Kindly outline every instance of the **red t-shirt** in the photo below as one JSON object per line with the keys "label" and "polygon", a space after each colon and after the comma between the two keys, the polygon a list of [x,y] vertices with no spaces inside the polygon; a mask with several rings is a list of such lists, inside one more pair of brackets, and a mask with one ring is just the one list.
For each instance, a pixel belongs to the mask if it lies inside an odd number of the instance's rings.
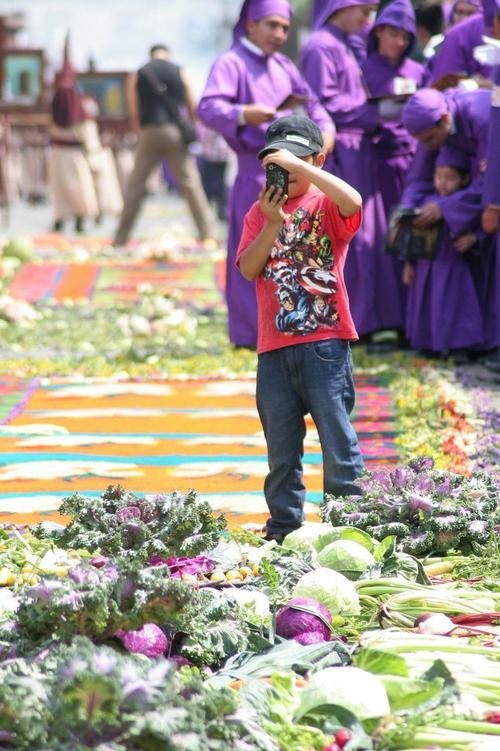
{"label": "red t-shirt", "polygon": [[[334,203],[318,189],[314,188],[299,197],[289,200],[285,206],[288,217],[283,223],[265,268],[256,279],[256,289],[258,312],[258,334],[257,351],[261,353],[295,344],[332,338],[356,340],[358,336],[351,317],[343,273],[349,242],[361,225],[361,210],[350,217],[343,217]],[[267,220],[257,201],[247,213],[236,259],[238,265],[241,254],[259,234]]]}

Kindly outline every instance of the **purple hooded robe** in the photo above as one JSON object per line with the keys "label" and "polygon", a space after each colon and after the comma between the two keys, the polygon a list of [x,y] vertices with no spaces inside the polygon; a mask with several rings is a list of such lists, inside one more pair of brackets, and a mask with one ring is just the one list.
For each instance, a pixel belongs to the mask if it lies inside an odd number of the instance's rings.
{"label": "purple hooded robe", "polygon": [[[414,262],[415,278],[409,289],[406,322],[406,334],[412,346],[437,352],[466,348],[481,347],[483,340],[483,324],[481,307],[468,256],[471,250],[464,254],[457,252],[453,245],[454,238],[445,221],[440,232],[438,253],[433,260],[418,259]],[[470,172],[470,157],[464,152],[444,145],[439,151],[436,161],[436,166],[442,165]],[[480,209],[478,205],[474,218],[467,230],[480,236]],[[425,197],[425,202],[439,201],[439,196],[432,193]]]}
{"label": "purple hooded robe", "polygon": [[340,28],[328,21],[331,14],[348,6],[366,4],[355,0],[331,0],[319,4],[314,19],[315,30],[302,48],[301,61],[305,76],[329,113],[337,129],[337,138],[332,160],[327,163],[327,168],[357,189],[363,197],[363,224],[351,242],[344,271],[352,315],[357,331],[361,335],[388,328],[404,328],[404,296],[397,262],[383,252],[387,223],[382,195],[377,186],[373,164],[375,157],[372,138],[378,131],[378,103],[368,102],[366,88],[359,64],[350,46],[349,39]]}
{"label": "purple hooded robe", "polygon": [[[480,291],[485,299],[485,342],[491,348],[500,346],[500,226],[497,227],[496,237],[489,236],[490,244],[482,258],[484,268],[480,275],[483,285]],[[500,85],[493,90],[487,153],[487,164],[484,179],[483,206],[494,206],[500,208],[500,103]],[[500,75],[497,75],[497,79],[500,84]],[[499,65],[496,73],[500,73]]]}
{"label": "purple hooded robe", "polygon": [[432,68],[427,82],[429,86],[448,74],[464,73],[470,76],[478,73],[486,77],[490,76],[491,68],[478,62],[474,57],[473,52],[475,47],[483,44],[483,35],[487,34],[492,24],[494,10],[491,0],[483,0],[483,13],[479,13],[453,26],[446,32],[445,37],[438,51],[432,60]]}
{"label": "purple hooded robe", "polygon": [[[376,98],[414,91],[422,85],[424,70],[422,65],[409,58],[415,41],[416,26],[414,10],[410,0],[394,0],[381,10],[369,35],[368,42],[368,56],[362,67],[365,82],[368,88],[370,96]],[[376,168],[378,184],[381,190],[387,215],[399,202],[403,188],[403,183],[418,143],[408,132],[401,122],[392,121],[383,124],[375,139]],[[374,29],[384,25],[390,25],[408,32],[412,38],[396,67],[378,52],[378,44]]]}
{"label": "purple hooded robe", "polygon": [[[470,157],[472,179],[470,185],[450,196],[434,198],[452,235],[458,236],[468,231],[476,219],[478,210],[483,204],[483,176],[487,153],[491,105],[491,91],[483,89],[471,92],[451,88],[444,93],[431,89],[422,89],[409,100],[403,112],[403,122],[411,133],[417,134],[436,123],[444,112],[449,112],[451,119],[451,130],[446,141],[446,147],[459,149]],[[468,258],[475,281],[482,312],[482,319],[485,327],[481,349],[493,348],[499,332],[490,324],[496,317],[494,296],[485,291],[491,287],[491,279],[496,277],[491,235],[482,238],[477,250],[469,251]],[[428,150],[419,145],[405,184],[401,205],[407,207],[416,207],[429,201],[428,197],[433,191],[433,174],[438,152]]]}
{"label": "purple hooded robe", "polygon": [[[257,21],[272,15],[291,18],[290,5],[284,0],[246,0],[234,30],[234,41],[230,50],[220,56],[213,65],[199,104],[198,114],[204,124],[222,134],[228,144],[236,153],[238,160],[238,172],[229,198],[228,211],[229,218],[226,287],[230,341],[239,346],[254,346],[257,338],[257,315],[255,284],[244,279],[234,264],[245,215],[257,198],[265,179],[265,173],[256,155],[264,145],[264,135],[269,123],[258,126],[240,124],[240,115],[244,105],[258,103],[276,108],[292,93],[307,98],[306,112],[322,131],[334,131],[331,120],[293,62],[285,55],[277,53],[266,57],[255,45],[249,45],[243,36],[248,18]],[[290,110],[279,110],[276,117],[291,114]]]}

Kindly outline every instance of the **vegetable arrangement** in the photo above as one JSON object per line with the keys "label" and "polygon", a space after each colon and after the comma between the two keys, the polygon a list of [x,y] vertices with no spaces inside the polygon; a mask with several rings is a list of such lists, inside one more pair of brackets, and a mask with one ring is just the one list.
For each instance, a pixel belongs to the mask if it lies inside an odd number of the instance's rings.
{"label": "vegetable arrangement", "polygon": [[474,473],[470,478],[434,469],[432,458],[419,458],[390,472],[385,471],[373,472],[359,483],[366,495],[356,497],[332,498],[327,496],[321,510],[322,519],[335,526],[350,525],[363,529],[376,539],[381,540],[389,534],[398,537],[398,547],[405,552],[421,557],[442,554],[452,550],[470,553],[480,549],[486,544],[499,521],[497,488],[489,477],[482,473]]}
{"label": "vegetable arrangement", "polygon": [[[64,499],[62,510],[71,520],[66,528],[42,524],[33,530],[10,528],[0,534],[0,560],[17,578],[0,590],[0,748],[28,751],[86,751],[145,751],[206,749],[237,751],[392,751],[432,747],[461,751],[487,751],[499,748],[500,686],[500,583],[478,546],[474,555],[465,555],[467,536],[461,535],[461,552],[421,561],[407,552],[406,540],[391,524],[424,525],[438,513],[438,499],[449,516],[464,507],[468,526],[477,512],[490,529],[484,556],[498,549],[495,534],[497,509],[493,486],[481,475],[468,478],[433,469],[425,458],[388,473],[373,473],[364,477],[365,498],[350,501],[371,503],[372,511],[346,509],[340,525],[327,521],[340,512],[337,501],[327,500],[323,522],[306,523],[278,545],[239,529],[229,533],[223,517],[217,516],[191,492],[143,498],[113,485],[98,499],[74,495]],[[402,511],[398,521],[369,525],[363,515],[389,506]],[[456,570],[476,574],[470,582],[454,578]]]}

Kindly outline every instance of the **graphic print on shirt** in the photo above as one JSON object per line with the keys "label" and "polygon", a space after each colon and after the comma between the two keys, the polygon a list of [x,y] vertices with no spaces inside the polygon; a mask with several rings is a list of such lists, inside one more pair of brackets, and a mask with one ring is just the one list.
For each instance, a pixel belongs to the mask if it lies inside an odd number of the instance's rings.
{"label": "graphic print on shirt", "polygon": [[302,206],[285,219],[264,271],[264,277],[276,284],[276,296],[280,307],[275,320],[276,327],[281,333],[306,335],[326,327],[330,328],[339,325],[339,320],[335,298],[337,290],[337,280],[334,270],[334,255],[330,239],[327,234],[322,234],[323,211],[313,214]]}

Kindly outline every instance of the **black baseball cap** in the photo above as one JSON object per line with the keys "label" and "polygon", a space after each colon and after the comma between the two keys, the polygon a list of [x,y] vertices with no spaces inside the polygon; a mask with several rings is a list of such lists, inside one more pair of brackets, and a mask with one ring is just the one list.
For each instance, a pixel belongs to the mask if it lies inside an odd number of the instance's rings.
{"label": "black baseball cap", "polygon": [[290,115],[278,119],[270,125],[265,134],[265,146],[258,154],[258,159],[262,159],[268,153],[281,149],[287,149],[292,153],[300,157],[320,152],[323,146],[323,136],[317,125],[307,117],[296,115]]}

